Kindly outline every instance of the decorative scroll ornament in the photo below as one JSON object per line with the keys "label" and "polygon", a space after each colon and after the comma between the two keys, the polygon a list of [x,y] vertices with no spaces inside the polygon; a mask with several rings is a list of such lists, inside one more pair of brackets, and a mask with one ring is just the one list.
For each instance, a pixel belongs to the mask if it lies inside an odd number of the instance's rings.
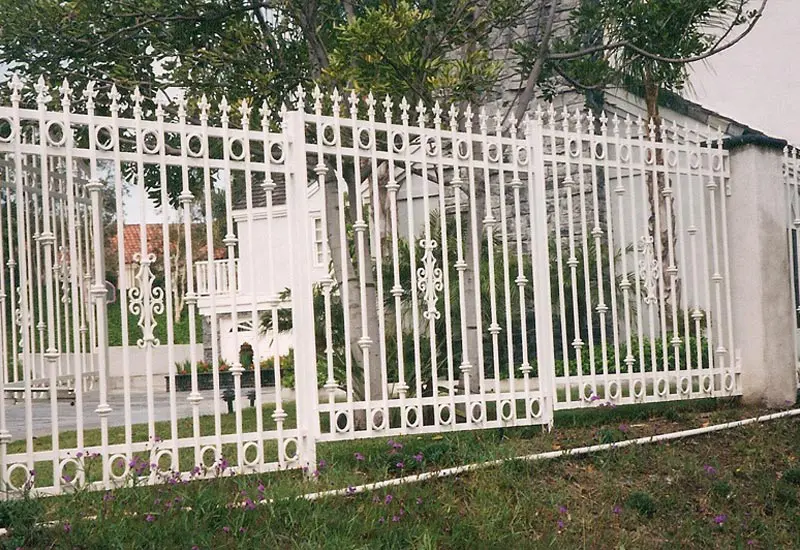
{"label": "decorative scroll ornament", "polygon": [[436,267],[436,259],[433,254],[433,250],[438,246],[436,241],[432,239],[430,240],[422,239],[419,244],[425,251],[422,260],[423,267],[418,268],[417,273],[418,280],[417,285],[418,290],[422,292],[427,308],[423,313],[423,317],[428,320],[435,320],[440,318],[441,314],[437,309],[438,293],[442,291],[443,287],[443,274],[441,268]]}
{"label": "decorative scroll ornament", "polygon": [[639,262],[639,270],[638,274],[643,283],[645,294],[644,303],[650,305],[657,303],[657,287],[661,265],[660,261],[655,257],[654,248],[654,238],[651,236],[645,236],[640,239],[639,248],[642,256]]}
{"label": "decorative scroll ornament", "polygon": [[129,309],[132,314],[139,316],[138,326],[142,329],[142,338],[137,341],[137,345],[141,348],[148,346],[157,346],[161,343],[154,335],[154,330],[156,326],[155,315],[164,314],[164,293],[163,289],[154,285],[155,276],[149,266],[155,261],[155,255],[151,253],[143,259],[141,253],[135,253],[133,260],[140,265],[135,277],[135,285],[127,291],[130,302]]}

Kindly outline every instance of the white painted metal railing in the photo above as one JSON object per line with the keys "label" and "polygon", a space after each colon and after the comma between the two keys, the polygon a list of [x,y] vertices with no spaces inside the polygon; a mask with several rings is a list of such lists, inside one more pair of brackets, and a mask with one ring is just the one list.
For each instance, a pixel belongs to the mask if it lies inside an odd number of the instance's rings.
{"label": "white painted metal railing", "polygon": [[[741,385],[732,350],[725,204],[728,179],[727,153],[705,133],[672,126],[658,131],[644,123],[545,109],[503,126],[500,115],[349,95],[298,92],[295,110],[274,113],[264,104],[256,121],[246,101],[233,110],[228,102],[177,100],[177,114],[168,115],[164,98],[88,87],[79,98],[65,82],[54,100],[42,79],[31,92],[14,78],[10,105],[0,105],[0,254],[6,275],[0,279],[0,334],[5,350],[0,390],[0,475],[11,495],[28,487],[57,494],[79,483],[95,488],[120,486],[135,477],[146,483],[211,475],[215,468],[247,473],[315,465],[317,441],[551,423],[555,409],[739,394]],[[143,201],[137,243],[126,242],[121,203],[128,187],[178,204],[183,232],[176,241],[168,209],[163,209],[161,243],[148,242]],[[292,334],[294,360],[275,354],[220,362],[220,337],[234,350],[242,344],[239,325]],[[131,287],[122,276],[118,304],[106,304],[105,279],[123,272],[131,249],[138,269]],[[312,252],[312,217],[320,217],[326,240],[321,249],[331,273],[318,277]],[[121,344],[121,379],[109,379],[108,347]],[[117,214],[110,231],[103,224],[103,191],[112,191]],[[159,381],[154,350],[166,346],[170,374]],[[52,444],[33,439],[44,432],[34,419],[49,413]],[[66,382],[74,390],[74,408],[64,408],[58,389]],[[224,190],[225,215],[214,217],[213,189]],[[189,344],[189,363],[176,365],[176,345]],[[232,413],[224,413],[223,388],[232,386]],[[291,273],[289,295],[271,293]],[[181,297],[186,304],[180,331],[174,313]],[[147,390],[137,394],[130,381],[144,375]],[[144,349],[144,364],[131,360],[132,345]],[[254,409],[247,407],[246,385],[255,385]],[[197,343],[207,342],[208,365],[198,356]],[[196,329],[200,315],[208,319],[205,338]],[[8,398],[21,392],[25,404],[14,407]],[[193,261],[198,247],[207,251],[206,261]],[[203,237],[196,234],[197,218],[206,220]],[[245,198],[234,219],[234,196]]]}
{"label": "white painted metal railing", "polygon": [[[230,260],[215,260],[211,263],[204,261],[197,261],[195,264],[195,278],[198,296],[206,296],[212,294],[211,280],[215,283],[214,292],[221,294],[227,294],[237,289],[241,288],[241,279],[239,275],[239,264],[238,260],[233,260],[234,278],[229,280],[229,268]],[[214,273],[213,275],[209,273],[209,266],[212,266]],[[238,281],[236,285],[231,284],[232,280]]]}

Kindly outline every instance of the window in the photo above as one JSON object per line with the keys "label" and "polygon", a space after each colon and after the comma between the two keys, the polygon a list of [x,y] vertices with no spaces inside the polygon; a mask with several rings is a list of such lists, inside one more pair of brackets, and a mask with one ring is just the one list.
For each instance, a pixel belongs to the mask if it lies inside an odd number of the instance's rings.
{"label": "window", "polygon": [[320,266],[324,265],[324,250],[325,242],[323,226],[321,217],[312,217],[312,224],[313,254],[313,260],[315,265]]}

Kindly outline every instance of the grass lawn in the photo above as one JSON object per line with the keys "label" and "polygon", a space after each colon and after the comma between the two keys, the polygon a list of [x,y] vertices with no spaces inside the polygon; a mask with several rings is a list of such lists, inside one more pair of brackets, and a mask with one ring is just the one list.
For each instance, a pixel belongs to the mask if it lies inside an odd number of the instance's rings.
{"label": "grass lawn", "polygon": [[[55,498],[0,503],[0,524],[11,528],[12,537],[0,541],[7,548],[198,548],[202,549],[321,548],[783,548],[800,547],[800,419],[787,419],[661,444],[619,449],[578,458],[529,463],[515,462],[458,476],[345,497],[331,497],[313,502],[292,498],[307,492],[347,486],[486,459],[630,438],[756,415],[760,412],[720,400],[688,404],[579,411],[560,414],[554,432],[545,435],[539,428],[477,431],[436,436],[419,436],[319,445],[319,476],[312,480],[295,471],[257,476],[226,477],[210,481],[120,490],[104,494],[82,492]],[[57,520],[56,527],[33,527],[36,521]],[[275,502],[250,506],[262,496]],[[99,514],[99,520],[85,519],[87,514]]]}

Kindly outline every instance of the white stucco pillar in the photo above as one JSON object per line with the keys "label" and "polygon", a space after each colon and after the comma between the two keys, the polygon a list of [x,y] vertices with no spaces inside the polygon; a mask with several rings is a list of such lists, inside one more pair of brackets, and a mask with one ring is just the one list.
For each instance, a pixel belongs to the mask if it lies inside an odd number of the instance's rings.
{"label": "white stucco pillar", "polygon": [[728,227],[731,275],[732,307],[735,346],[742,368],[741,381],[744,401],[749,404],[779,407],[796,402],[796,380],[795,323],[788,244],[786,193],[782,170],[782,153],[778,144],[767,139],[757,143],[748,143],[746,139],[733,144],[730,152],[732,192],[728,204]]}

